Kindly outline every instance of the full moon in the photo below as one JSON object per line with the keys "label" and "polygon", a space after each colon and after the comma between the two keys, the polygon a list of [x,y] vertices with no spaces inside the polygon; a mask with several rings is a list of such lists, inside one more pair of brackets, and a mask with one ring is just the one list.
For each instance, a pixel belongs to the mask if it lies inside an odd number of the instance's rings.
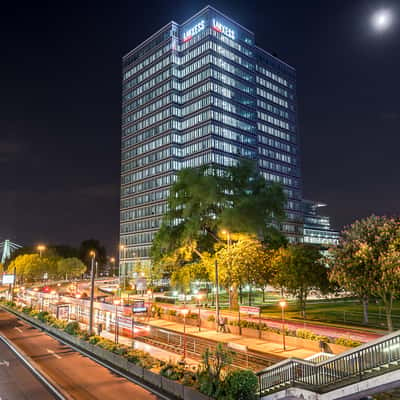
{"label": "full moon", "polygon": [[384,10],[379,10],[374,13],[372,17],[372,24],[375,30],[380,31],[384,31],[388,29],[391,25],[393,20],[393,16],[391,12],[388,10],[382,9]]}

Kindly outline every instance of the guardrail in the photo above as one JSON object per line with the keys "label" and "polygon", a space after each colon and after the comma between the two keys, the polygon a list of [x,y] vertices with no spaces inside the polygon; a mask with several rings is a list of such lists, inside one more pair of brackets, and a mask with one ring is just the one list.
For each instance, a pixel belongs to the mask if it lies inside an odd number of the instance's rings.
{"label": "guardrail", "polygon": [[400,330],[393,333],[326,360],[318,363],[294,358],[286,360],[265,369],[257,373],[259,381],[259,392],[260,396],[276,392],[288,387],[300,387],[318,393],[324,393],[360,381],[368,379],[374,376],[381,375],[391,370],[400,368]]}

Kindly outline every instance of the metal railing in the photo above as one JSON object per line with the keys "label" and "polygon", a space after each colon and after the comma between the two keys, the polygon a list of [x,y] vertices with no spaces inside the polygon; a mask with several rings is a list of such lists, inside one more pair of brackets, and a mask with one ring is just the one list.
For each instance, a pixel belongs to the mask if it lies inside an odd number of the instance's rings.
{"label": "metal railing", "polygon": [[301,387],[317,393],[327,392],[336,388],[346,386],[355,382],[367,379],[373,376],[381,375],[389,370],[400,368],[400,330],[391,334],[378,339],[316,364],[310,361],[292,358],[281,362],[258,372],[259,386],[260,396],[275,392],[290,386],[295,387]]}
{"label": "metal railing", "polygon": [[[135,340],[140,340],[152,344],[164,347],[177,353],[182,353],[184,342],[184,334],[174,331],[149,325],[150,329],[148,334],[144,336],[138,336]],[[235,349],[232,353],[232,365],[243,368],[249,368],[256,371],[271,365],[275,364],[280,361],[281,357],[267,356],[250,350],[246,351],[242,351]],[[189,357],[193,356],[197,358],[201,357],[205,350],[215,351],[218,344],[218,342],[186,334],[186,351]],[[229,351],[229,345],[225,343],[223,344]]]}

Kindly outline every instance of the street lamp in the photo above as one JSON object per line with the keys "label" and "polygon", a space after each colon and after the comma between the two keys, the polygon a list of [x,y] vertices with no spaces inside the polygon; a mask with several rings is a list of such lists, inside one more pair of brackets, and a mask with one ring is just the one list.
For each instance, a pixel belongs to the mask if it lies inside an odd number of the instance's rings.
{"label": "street lamp", "polygon": [[37,248],[37,249],[39,253],[40,259],[42,256],[42,252],[46,250],[46,246],[42,245],[38,245]]}
{"label": "street lamp", "polygon": [[112,273],[114,277],[115,275],[115,259],[114,257],[110,257],[110,262],[112,265]]}
{"label": "street lamp", "polygon": [[286,350],[285,341],[285,319],[284,310],[287,305],[287,303],[284,298],[279,301],[280,308],[281,306],[282,320],[282,332],[283,344],[283,348],[284,352]]}
{"label": "street lamp", "polygon": [[198,324],[199,332],[201,331],[201,318],[200,311],[201,313],[200,301],[203,297],[203,295],[201,294],[197,294],[196,297],[198,304],[198,320],[199,320]]}
{"label": "street lamp", "polygon": [[121,287],[121,272],[122,270],[121,259],[125,259],[125,245],[121,244],[120,244],[119,248],[120,252],[119,263],[119,281]]}
{"label": "street lamp", "polygon": [[115,310],[115,343],[118,343],[119,324],[118,323],[118,305],[120,304],[120,300],[114,300]]}
{"label": "street lamp", "polygon": [[91,283],[90,300],[89,321],[89,336],[93,335],[93,314],[94,294],[94,285],[95,281],[94,268],[95,258],[96,254],[95,251],[90,251],[91,263]]}
{"label": "street lamp", "polygon": [[186,315],[188,314],[189,310],[187,309],[182,309],[181,312],[184,318],[184,335],[183,352],[183,359],[185,362],[186,356]]}

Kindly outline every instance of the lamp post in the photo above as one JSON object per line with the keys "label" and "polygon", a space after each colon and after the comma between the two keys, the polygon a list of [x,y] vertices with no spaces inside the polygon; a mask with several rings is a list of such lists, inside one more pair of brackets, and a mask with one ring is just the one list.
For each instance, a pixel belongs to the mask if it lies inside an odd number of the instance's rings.
{"label": "lamp post", "polygon": [[218,263],[216,259],[215,261],[215,286],[216,284],[215,291],[215,299],[216,313],[215,320],[216,330],[218,333],[219,319],[219,289],[218,270]]}
{"label": "lamp post", "polygon": [[119,344],[118,343],[118,335],[119,331],[118,316],[118,305],[120,304],[120,300],[114,300],[115,310],[115,343]]}
{"label": "lamp post", "polygon": [[188,314],[189,310],[187,309],[182,309],[181,312],[184,318],[184,333],[183,350],[183,359],[185,362],[186,358],[186,315]]}
{"label": "lamp post", "polygon": [[[76,310],[76,314],[78,315],[76,315],[78,323],[80,322],[80,301],[77,305]],[[80,300],[79,299],[81,298],[81,294],[75,294],[76,299]]]}
{"label": "lamp post", "polygon": [[279,301],[280,308],[281,306],[282,320],[282,332],[283,348],[284,352],[286,350],[285,341],[285,319],[284,310],[287,304],[287,303],[284,298]]}
{"label": "lamp post", "polygon": [[112,275],[114,278],[115,274],[115,259],[114,257],[110,257],[110,262],[112,266]]}
{"label": "lamp post", "polygon": [[132,322],[131,320],[132,324],[132,342],[131,346],[133,350],[135,347],[135,322],[134,315],[134,311],[132,308]]}
{"label": "lamp post", "polygon": [[43,251],[47,250],[46,249],[46,246],[42,245],[38,245],[37,248],[37,249],[39,253],[40,259],[42,256]]}
{"label": "lamp post", "polygon": [[[229,261],[228,266],[229,264],[229,269],[232,269],[231,256],[231,237],[230,232],[226,230],[222,230],[222,232],[221,233],[227,236],[227,245]],[[229,296],[229,305],[230,309],[232,307],[231,300],[232,294],[231,296],[231,291],[230,289],[228,294]]]}
{"label": "lamp post", "polygon": [[203,297],[202,294],[197,294],[196,297],[198,304],[198,320],[199,320],[198,324],[199,332],[201,331],[201,314],[200,314],[201,312],[200,301],[202,298]]}
{"label": "lamp post", "polygon": [[121,288],[121,278],[122,266],[121,259],[125,259],[125,245],[121,244],[120,244],[119,248],[120,252],[119,263],[119,282]]}
{"label": "lamp post", "polygon": [[94,295],[94,291],[95,275],[94,271],[95,257],[96,253],[93,251],[90,252],[91,260],[91,283],[90,300],[89,321],[89,336],[93,335],[93,313]]}

